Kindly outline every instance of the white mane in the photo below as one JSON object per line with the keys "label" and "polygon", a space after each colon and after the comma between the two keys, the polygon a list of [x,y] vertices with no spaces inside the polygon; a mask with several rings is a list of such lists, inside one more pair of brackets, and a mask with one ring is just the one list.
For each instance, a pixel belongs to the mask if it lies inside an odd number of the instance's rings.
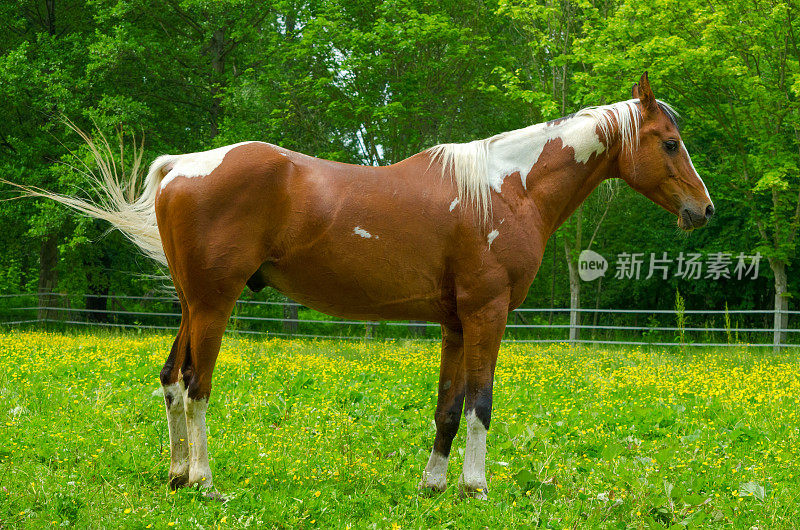
{"label": "white mane", "polygon": [[[440,144],[429,149],[433,161],[438,160],[442,167],[442,178],[450,170],[458,188],[458,203],[474,207],[483,225],[488,224],[491,216],[491,189],[500,193],[504,178],[516,172],[520,173],[523,187],[526,187],[526,178],[538,160],[546,144],[559,137],[564,145],[574,148],[576,162],[586,163],[592,155],[602,153],[616,135],[623,149],[633,150],[637,145],[642,115],[634,99],[609,105],[585,108],[570,117],[499,134],[485,139],[464,143]],[[677,114],[668,104],[658,101],[661,108],[674,120]],[[603,138],[597,137],[598,128]]]}

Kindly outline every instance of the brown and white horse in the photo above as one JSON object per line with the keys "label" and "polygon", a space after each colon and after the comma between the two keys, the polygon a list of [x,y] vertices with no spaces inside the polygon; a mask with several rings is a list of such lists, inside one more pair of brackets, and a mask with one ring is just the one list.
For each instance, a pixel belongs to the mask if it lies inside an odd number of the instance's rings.
{"label": "brown and white horse", "polygon": [[441,323],[442,343],[435,440],[419,487],[444,490],[448,457],[463,412],[468,427],[461,485],[468,494],[484,498],[488,490],[484,470],[487,431],[490,426],[494,369],[509,311],[521,305],[539,268],[547,239],[602,181],[616,177],[678,217],[678,227],[688,230],[704,225],[714,210],[707,190],[694,168],[677,129],[673,109],[655,99],[645,73],[633,91],[633,100],[585,109],[570,117],[464,144],[442,144],[389,167],[368,167],[321,160],[262,142],[247,142],[199,153],[160,156],[151,166],[143,195],[128,201],[115,178],[104,176],[106,199],[99,207],[76,199],[43,193],[85,212],[112,222],[152,256],[168,265],[183,310],[179,332],[161,373],[171,445],[170,483],[175,487],[190,484],[213,487],[208,459],[205,420],[215,363],[229,316],[245,285],[257,291],[269,285],[308,307],[342,317],[378,320],[409,319]]}

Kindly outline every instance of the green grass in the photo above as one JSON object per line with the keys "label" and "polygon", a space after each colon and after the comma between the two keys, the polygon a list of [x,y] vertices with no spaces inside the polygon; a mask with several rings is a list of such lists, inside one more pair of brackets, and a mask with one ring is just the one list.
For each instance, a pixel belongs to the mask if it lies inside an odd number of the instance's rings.
{"label": "green grass", "polygon": [[438,369],[438,346],[428,343],[332,342],[226,339],[217,366],[208,418],[211,461],[216,487],[231,499],[224,503],[207,500],[197,490],[167,490],[168,436],[157,376],[172,340],[167,335],[0,333],[0,526],[36,528],[52,526],[156,528],[179,527],[409,527],[667,528],[794,528],[800,520],[799,429],[800,370],[797,351],[777,355],[727,350],[692,353],[510,345],[501,348],[487,461],[490,501],[461,500],[455,486],[463,459],[464,432],[455,439],[447,491],[437,496],[418,495],[416,488],[433,440],[432,418]]}

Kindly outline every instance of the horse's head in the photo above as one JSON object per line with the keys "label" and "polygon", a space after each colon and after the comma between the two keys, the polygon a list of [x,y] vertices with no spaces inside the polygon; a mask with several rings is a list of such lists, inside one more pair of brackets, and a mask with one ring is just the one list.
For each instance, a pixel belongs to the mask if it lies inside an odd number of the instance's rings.
{"label": "horse's head", "polygon": [[678,217],[678,227],[687,231],[703,226],[714,213],[714,207],[706,187],[694,167],[688,152],[682,140],[671,109],[656,100],[645,72],[638,85],[633,86],[633,98],[639,101],[642,119],[639,130],[638,145],[632,149],[623,149],[619,159],[620,177],[636,190]]}

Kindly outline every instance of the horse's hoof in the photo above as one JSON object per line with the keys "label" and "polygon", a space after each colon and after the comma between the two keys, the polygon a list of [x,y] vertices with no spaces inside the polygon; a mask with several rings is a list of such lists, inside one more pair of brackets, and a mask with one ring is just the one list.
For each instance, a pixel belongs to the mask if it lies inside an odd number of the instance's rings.
{"label": "horse's hoof", "polygon": [[462,498],[471,498],[481,500],[488,500],[488,489],[486,485],[472,486],[466,484],[463,479],[463,474],[459,479],[459,493]]}
{"label": "horse's hoof", "polygon": [[463,498],[471,498],[481,500],[488,500],[488,490],[484,488],[474,488],[461,487],[460,490],[460,496]]}
{"label": "horse's hoof", "polygon": [[420,495],[427,496],[434,496],[440,494],[445,491],[446,487],[446,483],[432,483],[426,482],[423,478],[419,483],[417,487]]}
{"label": "horse's hoof", "polygon": [[168,483],[171,490],[176,490],[183,487],[187,486],[189,479],[188,473],[184,474],[176,475],[170,475],[169,478]]}
{"label": "horse's hoof", "polygon": [[224,503],[230,499],[218,491],[210,489],[203,491],[203,497],[207,499],[212,501],[216,501]]}

